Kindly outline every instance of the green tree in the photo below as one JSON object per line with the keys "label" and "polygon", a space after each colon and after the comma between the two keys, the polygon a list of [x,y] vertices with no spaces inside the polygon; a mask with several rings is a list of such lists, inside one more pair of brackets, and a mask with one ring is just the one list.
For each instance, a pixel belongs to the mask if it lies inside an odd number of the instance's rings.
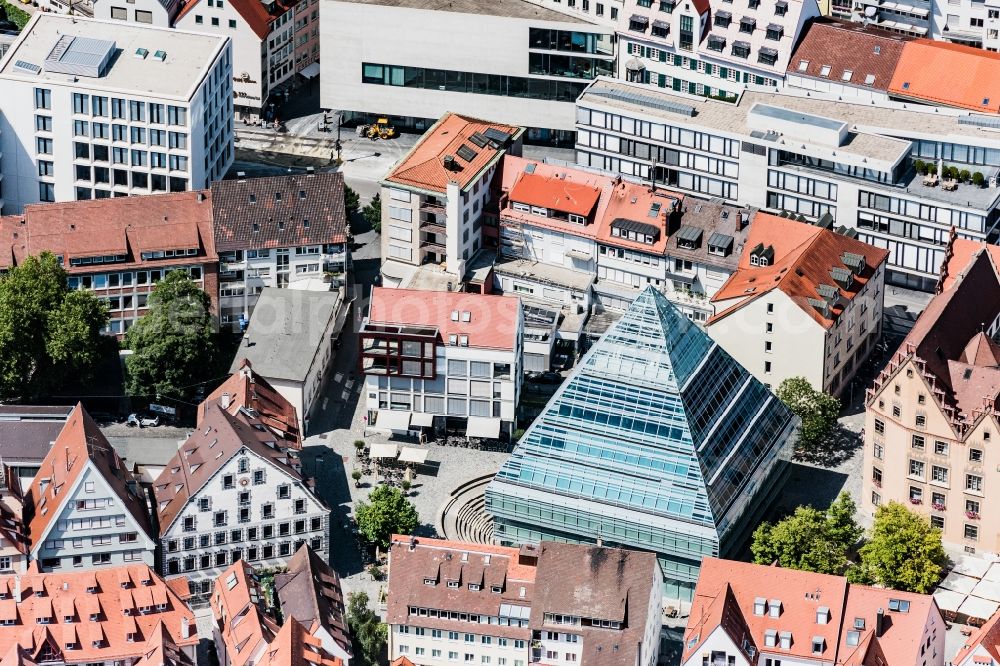
{"label": "green tree", "polygon": [[356,191],[345,184],[344,191],[345,210],[349,222],[360,210],[360,198]]}
{"label": "green tree", "polygon": [[891,502],[878,508],[867,542],[859,551],[860,560],[858,565],[849,570],[848,577],[853,582],[879,585],[893,589],[927,594],[941,578],[946,557],[942,544],[940,531],[932,527],[926,518],[911,511],[900,503]]}
{"label": "green tree", "polygon": [[419,519],[415,507],[405,498],[400,490],[387,485],[380,485],[370,495],[367,502],[359,502],[356,512],[359,532],[369,541],[387,549],[392,534],[409,535],[418,527]]}
{"label": "green tree", "polygon": [[349,594],[348,600],[347,617],[349,627],[366,663],[373,665],[379,663],[387,642],[387,627],[369,607],[369,597],[364,591]]}
{"label": "green tree", "polygon": [[751,548],[755,562],[761,564],[776,562],[782,567],[828,574],[841,574],[848,565],[848,553],[863,531],[854,521],[853,516],[856,506],[846,491],[824,512],[808,506],[801,506],[790,516],[774,524],[762,523],[754,532]]}
{"label": "green tree", "polygon": [[972,174],[972,183],[978,187],[982,187],[985,181],[984,175],[981,172],[977,171]]}
{"label": "green tree", "polygon": [[362,211],[362,216],[375,233],[380,233],[382,212],[380,194],[376,193],[370,202]]}
{"label": "green tree", "polygon": [[28,257],[22,264],[11,269],[0,281],[0,398],[6,399],[38,397],[50,390],[64,378],[87,379],[91,374],[99,355],[101,331],[108,322],[107,308],[88,291],[71,291],[68,287],[66,273],[52,253],[45,252],[36,257]]}
{"label": "green tree", "polygon": [[805,449],[819,444],[834,428],[840,411],[840,400],[821,391],[814,389],[804,377],[790,377],[781,382],[776,392],[777,397],[784,403],[801,419],[800,443]]}
{"label": "green tree", "polygon": [[148,396],[161,395],[176,399],[188,399],[193,391],[193,385],[212,369],[217,353],[217,342],[213,327],[209,298],[185,272],[174,270],[155,286],[148,299],[148,310],[127,333],[125,341],[132,353],[127,359],[128,380],[127,387],[130,394]]}

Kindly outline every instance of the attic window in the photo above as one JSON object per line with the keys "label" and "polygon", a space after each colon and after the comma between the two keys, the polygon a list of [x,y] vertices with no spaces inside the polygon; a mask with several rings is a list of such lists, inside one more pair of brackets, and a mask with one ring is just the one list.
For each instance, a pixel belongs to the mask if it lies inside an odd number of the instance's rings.
{"label": "attic window", "polygon": [[777,631],[773,629],[769,629],[765,631],[764,643],[766,647],[777,647]]}
{"label": "attic window", "polygon": [[910,86],[910,82],[904,82],[902,85],[902,89],[907,90],[908,90]]}
{"label": "attic window", "polygon": [[823,638],[818,636],[814,636],[812,640],[812,654],[822,654],[825,646],[825,642]]}
{"label": "attic window", "polygon": [[798,70],[799,72],[803,72],[807,71],[809,65],[809,61],[807,60],[800,60],[799,64],[798,65]]}
{"label": "attic window", "polygon": [[846,645],[851,647],[858,646],[860,641],[860,632],[852,630],[847,632],[846,641]]}
{"label": "attic window", "polygon": [[868,74],[865,78],[864,83],[866,86],[872,86],[874,83],[876,79],[876,75],[872,74]]}
{"label": "attic window", "polygon": [[447,586],[451,589],[458,589],[459,587],[459,582],[455,581],[449,581]]}
{"label": "attic window", "polygon": [[301,200],[305,200],[306,198],[306,194],[305,190],[300,190],[299,193],[299,199]]}
{"label": "attic window", "polygon": [[822,606],[817,609],[816,616],[816,620],[817,624],[822,624],[824,625],[828,623],[830,616],[830,611],[828,607]]}
{"label": "attic window", "polygon": [[820,70],[820,77],[828,78],[831,71],[831,65],[823,65]]}
{"label": "attic window", "polygon": [[277,202],[280,202],[282,197],[280,192],[275,192],[274,196],[274,200]]}
{"label": "attic window", "polygon": [[881,51],[881,49],[880,45],[875,45],[873,49],[873,53],[876,55],[880,55]]}
{"label": "attic window", "polygon": [[775,618],[780,617],[782,610],[782,602],[777,599],[772,599],[769,603],[769,613],[770,617]]}
{"label": "attic window", "polygon": [[757,616],[762,616],[766,614],[766,610],[767,602],[764,598],[759,597],[755,599],[753,613]]}
{"label": "attic window", "polygon": [[890,599],[888,605],[889,611],[896,611],[902,613],[908,613],[910,605],[910,603],[908,600],[896,599]]}
{"label": "attic window", "polygon": [[461,314],[461,321],[467,323],[471,321],[471,312],[467,311],[463,311]]}
{"label": "attic window", "polygon": [[494,593],[498,594],[502,593],[502,587],[500,586],[491,586],[491,592]]}
{"label": "attic window", "polygon": [[792,632],[782,632],[779,634],[780,646],[783,649],[791,649],[792,641]]}
{"label": "attic window", "polygon": [[853,70],[844,70],[843,74],[842,72],[841,80],[845,82],[850,82],[852,78],[853,74]]}
{"label": "attic window", "polygon": [[988,106],[990,102],[990,98],[984,98],[982,102],[983,107],[984,106]]}
{"label": "attic window", "polygon": [[258,233],[260,231],[260,227],[259,223],[254,222],[252,225],[252,230],[254,233]]}
{"label": "attic window", "polygon": [[854,629],[860,631],[865,629],[865,619],[862,617],[855,617],[854,620]]}
{"label": "attic window", "polygon": [[459,321],[459,311],[454,309],[451,313],[451,321]]}
{"label": "attic window", "polygon": [[436,584],[436,580],[432,578],[424,578],[424,584],[430,586],[435,586]]}
{"label": "attic window", "polygon": [[303,221],[303,227],[307,229],[310,227],[310,222],[308,218],[305,218]]}
{"label": "attic window", "polygon": [[250,193],[249,196],[249,202],[251,203],[255,203],[256,201],[256,196],[254,193]]}

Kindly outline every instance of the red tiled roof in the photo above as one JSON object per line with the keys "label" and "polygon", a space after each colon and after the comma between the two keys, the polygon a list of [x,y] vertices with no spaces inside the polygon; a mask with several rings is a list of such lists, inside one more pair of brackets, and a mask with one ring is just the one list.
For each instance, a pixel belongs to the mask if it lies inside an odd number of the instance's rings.
{"label": "red tiled roof", "polygon": [[252,566],[245,561],[238,561],[225,570],[215,581],[210,603],[220,636],[225,646],[231,666],[243,666],[255,656],[261,644],[270,645],[279,631],[278,623],[265,611],[263,591]]}
{"label": "red tiled roof", "polygon": [[294,618],[288,618],[258,662],[254,666],[343,666],[343,662],[340,658],[332,656],[322,647],[320,639],[309,634],[305,627]]}
{"label": "red tiled roof", "polygon": [[[493,349],[514,350],[517,344],[518,324],[521,314],[520,301],[518,297],[457,292],[449,292],[373,287],[368,319],[371,324],[389,324],[436,327],[444,344],[448,344],[450,335],[468,336],[468,346]],[[467,312],[469,321],[463,321]]]}
{"label": "red tiled roof", "polygon": [[[78,572],[40,574],[34,561],[28,575],[20,576],[21,600],[16,603],[16,625],[0,627],[0,654],[9,654],[17,644],[36,661],[47,643],[71,663],[102,662],[144,657],[150,640],[165,627],[170,642],[185,649],[197,645],[198,639],[194,616],[184,601],[175,595],[162,579],[146,565],[131,565],[93,570],[85,576]],[[161,595],[163,610],[154,605],[145,612],[122,604],[123,592],[154,591]],[[67,608],[73,609],[73,623],[66,623],[63,615]],[[79,645],[70,651],[65,645],[71,634]],[[6,576],[1,579],[13,591],[15,576]],[[38,624],[37,619],[50,617],[50,624]],[[127,632],[135,632],[134,642],[128,640]],[[91,614],[97,614],[99,621],[90,621]],[[123,590],[121,580],[125,580],[128,588]],[[103,641],[98,647],[92,643],[97,640]],[[87,591],[92,585],[96,592]]]}
{"label": "red tiled roof", "polygon": [[[134,494],[128,485],[133,479],[129,471],[82,405],[77,404],[41,465],[25,496],[25,521],[28,525],[29,544],[33,551],[40,547],[53,519],[62,514],[62,506],[72,495],[69,491],[82,473],[88,460],[116,495],[120,506],[131,514],[137,524],[147,535],[151,535],[151,526],[144,499]],[[47,484],[42,488],[43,479]]]}
{"label": "red tiled roof", "polygon": [[322,628],[345,652],[351,653],[352,643],[346,619],[343,593],[339,577],[332,567],[310,548],[309,544],[303,544],[288,562],[287,572],[275,575],[274,585],[284,618],[295,618],[313,635]]}
{"label": "red tiled roof", "polygon": [[[789,61],[786,74],[825,79],[834,83],[868,87],[877,90],[886,90],[889,86],[905,43],[909,38],[871,26],[825,17],[819,17],[810,21],[806,26],[803,34]],[[821,71],[824,66],[831,68],[826,76],[821,76]],[[852,73],[847,82],[843,77],[848,70]],[[875,76],[871,84],[865,83],[868,76]]]}
{"label": "red tiled roof", "polygon": [[[841,641],[838,652],[838,662],[844,666],[860,666],[872,663],[870,652],[873,647],[877,647],[883,664],[890,666],[910,666],[922,662],[924,645],[921,639],[927,626],[932,619],[939,622],[938,631],[943,632],[945,628],[943,619],[932,596],[871,587],[860,585],[849,585],[847,599],[843,615],[845,626],[841,633]],[[847,632],[854,629],[854,618],[864,618],[866,627],[862,633],[873,645],[863,651],[864,641],[857,648],[847,644]],[[909,612],[895,612],[888,610],[890,598],[909,602]],[[886,619],[882,636],[875,636],[876,620],[879,609],[884,611]]]}
{"label": "red tiled roof", "polygon": [[[505,152],[505,147],[493,148],[490,144],[480,147],[470,141],[473,134],[482,133],[492,128],[518,139],[523,132],[523,128],[480,120],[449,112],[433,125],[422,137],[416,145],[390,172],[384,182],[433,191],[444,194],[450,181],[457,182],[461,190],[471,186],[486,167]],[[458,155],[458,150],[464,145],[477,154],[469,162]],[[443,158],[449,155],[455,158],[455,171],[444,168]]]}
{"label": "red tiled roof", "polygon": [[278,447],[274,435],[259,419],[252,417],[244,410],[231,414],[224,410],[218,400],[206,400],[203,405],[197,428],[180,447],[177,453],[166,465],[153,484],[153,489],[161,536],[166,534],[182,510],[202,489],[205,485],[224,465],[245,448],[259,456],[296,481],[302,481],[301,473],[292,465],[290,455]]}
{"label": "red tiled roof", "polygon": [[926,39],[918,39],[905,44],[889,88],[892,95],[944,105],[989,113],[1000,113],[1000,55],[980,48]]}
{"label": "red tiled roof", "polygon": [[959,651],[949,662],[955,666],[968,666],[968,660],[971,655],[975,663],[980,663],[979,656],[975,654],[980,647],[987,652],[988,658],[1000,662],[1000,611],[997,611],[989,620],[967,639]]}
{"label": "red tiled roof", "polygon": [[[715,323],[750,302],[774,289],[779,289],[824,328],[830,328],[844,309],[844,302],[854,298],[888,257],[887,251],[830,230],[765,213],[757,213],[752,224],[737,271],[727,280],[711,300],[719,305],[717,313],[709,319],[709,324]],[[844,253],[858,254],[865,258],[865,268],[854,276],[850,288],[846,289],[838,285],[831,276],[831,268],[849,268],[841,261]],[[810,304],[809,299],[825,300],[817,289],[821,285],[837,288],[840,303],[830,308],[828,318]],[[773,247],[773,260],[766,266],[754,266],[750,264],[751,252],[760,245]]]}
{"label": "red tiled roof", "polygon": [[234,373],[208,396],[198,407],[198,423],[203,418],[206,404],[220,401],[225,394],[231,399],[227,411],[234,415],[243,408],[252,409],[258,418],[282,439],[281,446],[301,450],[301,435],[295,407],[262,377],[253,371],[249,360],[244,359],[240,370]]}
{"label": "red tiled roof", "polygon": [[549,178],[541,175],[524,173],[516,182],[509,195],[511,201],[587,217],[592,213],[601,193],[600,188],[580,183],[575,183],[559,177]]}
{"label": "red tiled roof", "polygon": [[160,622],[153,631],[153,635],[147,642],[142,655],[132,666],[195,666],[194,662],[176,643],[164,623]]}
{"label": "red tiled roof", "polygon": [[[263,41],[270,33],[272,23],[293,7],[295,3],[284,0],[278,0],[274,2],[275,9],[274,13],[269,12],[263,2],[259,0],[227,0],[258,37]],[[197,7],[201,0],[188,0],[181,7],[174,20],[175,24],[184,16]]]}

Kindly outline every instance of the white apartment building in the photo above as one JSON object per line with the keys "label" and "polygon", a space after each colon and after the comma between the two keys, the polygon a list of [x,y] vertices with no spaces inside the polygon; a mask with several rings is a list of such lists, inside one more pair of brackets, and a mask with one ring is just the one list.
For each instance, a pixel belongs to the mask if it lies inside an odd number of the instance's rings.
{"label": "white apartment building", "polygon": [[78,403],[71,414],[24,496],[24,522],[26,526],[30,559],[39,561],[41,568],[47,571],[66,571],[136,563],[153,566],[156,546],[146,503],[138,482],[107,441],[94,421]]}
{"label": "white apartment building", "polygon": [[24,205],[43,201],[67,201],[204,188],[224,175],[233,161],[232,68],[231,42],[223,37],[38,12],[0,65],[0,82],[6,102],[0,118],[0,172],[3,176],[3,214],[19,213]]}
{"label": "white apartment building", "polygon": [[198,425],[152,485],[160,528],[161,568],[167,578],[188,577],[196,602],[205,602],[211,591],[213,581],[230,565],[241,560],[263,567],[284,566],[301,545],[307,543],[316,553],[327,554],[329,510],[310,489],[300,471],[298,461],[280,447],[273,432],[246,408],[229,414],[230,398],[226,394],[204,403]]}
{"label": "white apartment building", "polygon": [[[952,226],[961,238],[995,239],[999,193],[995,177],[1000,165],[1000,138],[985,130],[994,119],[962,111],[909,105],[894,108],[747,91],[736,104],[698,98],[602,79],[591,86],[578,101],[577,161],[582,165],[609,170],[663,184],[666,188],[816,220],[829,213],[836,225],[856,230],[859,240],[889,250],[887,283],[925,290],[933,289]],[[957,185],[954,190],[923,181],[911,164],[918,157],[983,172],[989,186]]]}
{"label": "white apartment building", "polygon": [[737,270],[711,300],[716,312],[707,322],[706,332],[756,378],[770,387],[778,387],[784,379],[804,376],[816,390],[839,396],[880,340],[883,308],[886,251],[831,230],[763,213],[756,216]]}
{"label": "white apartment building", "polygon": [[815,0],[626,0],[624,13],[619,30],[619,78],[694,95],[732,99],[745,89],[772,90],[781,86],[790,55],[807,21],[821,13]]}
{"label": "white apartment building", "polygon": [[247,179],[240,173],[237,178],[212,183],[213,221],[216,249],[220,259],[219,284],[219,315],[221,324],[235,327],[248,322],[261,291],[268,287],[282,287],[305,282],[336,291],[345,286],[349,264],[343,175],[339,173],[305,173],[307,174]]}
{"label": "white apartment building", "polygon": [[[341,56],[321,62],[321,106],[347,111],[347,117],[366,119],[388,115],[396,125],[423,130],[448,112],[529,128],[528,139],[560,143],[571,142],[573,128],[572,103],[594,76],[613,74],[615,50],[613,28],[596,24],[579,12],[567,13],[549,1],[537,4],[523,0],[459,0],[431,5],[417,0],[392,0],[384,3],[365,0],[321,0],[321,42]],[[370,26],[378,26],[379,39],[369,39]]]}
{"label": "white apartment building", "polygon": [[454,284],[466,281],[473,265],[472,260],[481,248],[495,248],[497,241],[495,222],[489,226],[490,212],[495,210],[495,182],[504,154],[520,154],[523,128],[489,122],[447,113],[427,131],[414,148],[396,164],[382,182],[381,272],[387,286],[402,286],[423,266],[435,267]]}
{"label": "white apartment building", "polygon": [[524,319],[519,298],[507,296],[374,287],[368,315],[362,322],[360,333],[360,369],[364,373],[368,424],[373,431],[439,435],[450,432],[486,439],[509,438],[516,426],[516,411],[522,383],[522,344]]}
{"label": "white apartment building", "polygon": [[97,0],[93,10],[95,18],[144,24],[229,37],[232,43],[232,91],[237,120],[256,122],[265,108],[271,92],[318,59],[318,0],[252,2],[223,0]]}

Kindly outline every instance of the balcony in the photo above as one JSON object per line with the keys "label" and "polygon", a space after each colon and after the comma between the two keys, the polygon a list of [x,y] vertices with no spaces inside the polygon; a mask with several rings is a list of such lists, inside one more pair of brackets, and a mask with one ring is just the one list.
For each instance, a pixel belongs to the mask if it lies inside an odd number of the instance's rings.
{"label": "balcony", "polygon": [[444,205],[435,201],[423,201],[419,207],[419,211],[423,213],[428,213],[434,215],[446,215],[446,209]]}
{"label": "balcony", "polygon": [[420,227],[421,230],[433,233],[445,234],[447,230],[446,226],[436,221],[437,220],[432,218],[421,222]]}

